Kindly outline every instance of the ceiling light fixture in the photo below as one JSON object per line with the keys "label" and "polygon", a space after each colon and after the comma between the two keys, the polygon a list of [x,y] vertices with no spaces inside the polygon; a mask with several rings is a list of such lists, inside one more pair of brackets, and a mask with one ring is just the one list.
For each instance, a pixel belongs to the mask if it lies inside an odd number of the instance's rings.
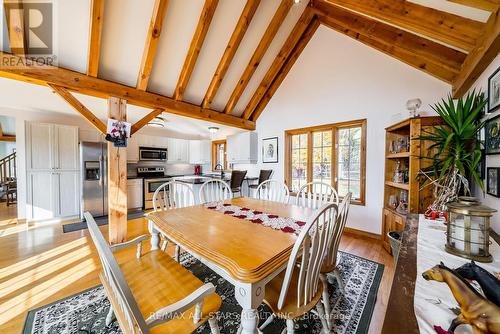
{"label": "ceiling light fixture", "polygon": [[216,134],[219,130],[219,128],[217,127],[208,127],[209,132],[212,134]]}
{"label": "ceiling light fixture", "polygon": [[296,4],[298,4],[302,1],[300,0],[294,0],[295,5]]}
{"label": "ceiling light fixture", "polygon": [[156,117],[148,123],[148,126],[160,128],[164,128],[165,126],[165,121],[167,120],[162,117],[156,116],[158,117]]}

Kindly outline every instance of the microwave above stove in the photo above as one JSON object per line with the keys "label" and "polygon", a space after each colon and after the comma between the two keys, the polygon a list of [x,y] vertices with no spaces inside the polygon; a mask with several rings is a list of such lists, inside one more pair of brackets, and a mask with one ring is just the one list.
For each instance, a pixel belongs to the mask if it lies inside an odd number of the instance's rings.
{"label": "microwave above stove", "polygon": [[168,152],[166,148],[158,148],[144,147],[140,147],[139,150],[139,160],[144,161],[166,161],[167,159],[167,152]]}

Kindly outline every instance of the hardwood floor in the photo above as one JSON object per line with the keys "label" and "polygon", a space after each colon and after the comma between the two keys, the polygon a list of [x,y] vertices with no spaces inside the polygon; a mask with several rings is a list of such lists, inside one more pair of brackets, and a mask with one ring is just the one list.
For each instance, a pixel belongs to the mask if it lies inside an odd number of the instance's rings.
{"label": "hardwood floor", "polygon": [[[47,304],[100,284],[97,274],[100,269],[100,263],[87,231],[62,233],[62,223],[16,224],[16,219],[3,210],[0,211],[0,333],[20,333],[28,310]],[[380,241],[352,235],[346,234],[341,241],[341,249],[350,253],[367,258],[385,265],[384,273],[378,294],[377,302],[371,322],[369,333],[380,333],[382,327],[394,271],[393,259],[382,247]],[[128,232],[128,239],[147,233],[147,221],[142,218],[129,221]],[[135,248],[118,253],[118,262],[135,256]],[[145,251],[149,250],[149,243],[145,242]],[[107,236],[107,225],[102,230]]]}

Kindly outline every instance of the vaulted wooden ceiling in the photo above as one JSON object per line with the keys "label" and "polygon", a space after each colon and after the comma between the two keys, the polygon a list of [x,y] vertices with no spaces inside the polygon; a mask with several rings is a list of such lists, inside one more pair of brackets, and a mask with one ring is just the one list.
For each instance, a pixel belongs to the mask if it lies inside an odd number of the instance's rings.
{"label": "vaulted wooden ceiling", "polygon": [[[105,11],[106,0],[91,0],[90,9],[87,64],[85,73],[54,66],[4,66],[14,63],[18,65],[25,55],[26,36],[22,16],[7,19],[10,44],[10,52],[1,51],[2,63],[0,76],[48,86],[98,128],[104,126],[70,92],[75,92],[105,98],[112,96],[124,99],[133,104],[154,110],[140,121],[143,125],[163,111],[246,129],[255,129],[255,123],[320,24],[324,25],[414,67],[451,84],[456,97],[463,95],[500,51],[500,19],[499,14],[500,0],[448,0],[451,2],[490,12],[486,23],[405,0],[312,0],[307,4],[284,39],[274,59],[264,71],[259,67],[273,43],[277,40],[285,21],[296,4],[293,0],[280,0],[254,48],[248,61],[244,63],[237,80],[223,107],[216,107],[214,102],[231,68],[236,62],[238,50],[245,46],[245,38],[250,26],[266,0],[246,0],[216,67],[209,80],[204,94],[197,102],[185,97],[198,62],[201,50],[207,46],[207,35],[215,20],[218,8],[223,0],[199,0],[203,5],[173,92],[168,96],[152,90],[152,79],[159,61],[158,52],[172,0],[153,0],[152,11],[144,44],[128,46],[142,49],[142,56],[135,86],[107,79],[101,68],[103,44],[103,26],[109,13]],[[262,71],[260,82],[255,88],[250,84],[258,71]],[[14,0],[20,9],[23,5],[22,0]],[[248,102],[241,99],[246,93]],[[236,110],[238,103],[243,106]],[[3,0],[11,4],[12,0]]]}

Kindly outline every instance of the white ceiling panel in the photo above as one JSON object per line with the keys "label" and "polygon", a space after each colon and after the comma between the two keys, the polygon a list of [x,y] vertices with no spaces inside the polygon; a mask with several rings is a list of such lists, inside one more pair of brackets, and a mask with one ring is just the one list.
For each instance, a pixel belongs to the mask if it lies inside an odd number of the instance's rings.
{"label": "white ceiling panel", "polygon": [[160,94],[171,97],[175,89],[182,68],[204,4],[204,1],[170,0],[163,25],[162,32],[152,73],[149,83],[148,90]]}
{"label": "white ceiling panel", "polygon": [[249,62],[267,27],[279,6],[280,0],[264,0],[260,4],[235,56],[217,93],[213,101],[212,108],[216,110],[223,110],[238,81]]}
{"label": "white ceiling panel", "polygon": [[424,6],[436,9],[471,19],[477,21],[486,22],[489,17],[491,13],[489,12],[462,5],[458,4],[445,0],[410,0],[410,2],[416,3]]}
{"label": "white ceiling panel", "polygon": [[55,41],[55,52],[57,56],[58,66],[85,73],[87,68],[90,12],[90,0],[56,0],[54,3],[54,10],[56,19],[54,21]]}
{"label": "white ceiling panel", "polygon": [[220,61],[240,16],[245,5],[246,1],[237,0],[221,0],[218,5],[196,64],[190,80],[184,95],[184,100],[200,105],[208,87]]}
{"label": "white ceiling panel", "polygon": [[136,85],[145,42],[153,7],[154,0],[107,0],[105,3],[100,63],[98,77],[132,86]]}
{"label": "white ceiling panel", "polygon": [[307,5],[307,1],[302,1],[301,3],[292,7],[285,20],[280,28],[255,72],[235,107],[233,114],[240,116],[259,85],[288,37],[302,14]]}

